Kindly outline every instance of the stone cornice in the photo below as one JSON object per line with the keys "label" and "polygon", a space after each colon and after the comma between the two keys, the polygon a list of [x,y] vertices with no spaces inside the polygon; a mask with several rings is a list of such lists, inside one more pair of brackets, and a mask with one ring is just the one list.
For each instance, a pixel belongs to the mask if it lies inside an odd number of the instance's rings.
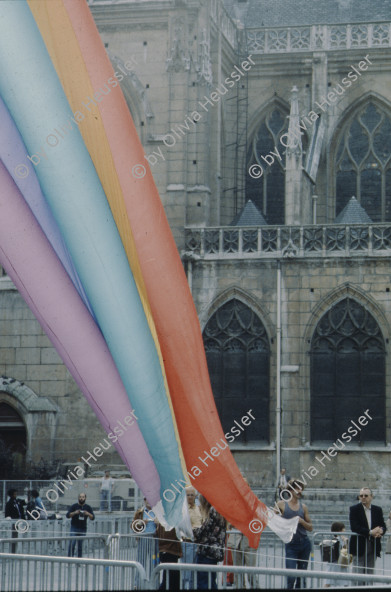
{"label": "stone cornice", "polygon": [[331,258],[347,257],[351,260],[358,258],[365,259],[369,257],[384,258],[389,259],[391,250],[391,226],[386,224],[343,225],[331,225],[303,226],[287,226],[273,227],[269,226],[249,227],[233,227],[185,228],[185,250],[188,256],[192,255],[199,259],[209,260],[250,259],[294,259]]}
{"label": "stone cornice", "polygon": [[391,22],[367,23],[324,25],[293,26],[291,27],[246,29],[248,53],[268,54],[325,51],[336,51],[356,49],[361,49],[365,50],[387,48],[391,47]]}
{"label": "stone cornice", "polygon": [[165,0],[161,1],[153,0],[144,3],[114,3],[106,1],[101,1],[90,4],[90,9],[95,22],[98,28],[102,29],[106,29],[132,26],[131,29],[158,29],[167,28],[169,13],[175,6],[173,0]]}

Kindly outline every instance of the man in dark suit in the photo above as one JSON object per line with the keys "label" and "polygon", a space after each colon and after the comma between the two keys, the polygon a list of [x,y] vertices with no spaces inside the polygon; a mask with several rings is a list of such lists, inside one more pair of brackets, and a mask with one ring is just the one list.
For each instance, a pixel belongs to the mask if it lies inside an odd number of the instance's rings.
{"label": "man in dark suit", "polygon": [[350,513],[349,517],[351,530],[359,536],[351,535],[349,549],[355,558],[353,570],[357,573],[374,573],[376,557],[380,557],[381,549],[381,537],[386,533],[386,528],[381,507],[372,504],[373,494],[370,488],[365,487],[360,490],[359,496],[360,502],[350,507]]}

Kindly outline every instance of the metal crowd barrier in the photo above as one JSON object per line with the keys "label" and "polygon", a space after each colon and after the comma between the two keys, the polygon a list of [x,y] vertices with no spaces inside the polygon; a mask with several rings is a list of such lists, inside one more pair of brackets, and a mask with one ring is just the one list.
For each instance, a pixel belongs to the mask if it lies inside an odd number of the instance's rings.
{"label": "metal crowd barrier", "polygon": [[[30,520],[0,519],[0,537],[10,536],[15,524],[19,521],[19,536],[33,537],[54,536],[65,536],[69,533],[71,520],[65,518],[65,513],[61,519],[51,520]],[[133,520],[133,516],[129,514],[122,515],[118,514],[100,514],[98,511],[95,515],[95,521],[88,521],[88,532],[91,534],[103,534],[108,535],[114,533],[127,534],[132,531],[131,526]]]}
{"label": "metal crowd barrier", "polygon": [[[309,571],[260,567],[251,568],[235,566],[186,564],[178,563],[161,564],[155,567],[148,581],[144,569],[138,562],[101,559],[84,559],[0,553],[0,562],[1,568],[0,589],[7,592],[19,592],[23,590],[34,592],[99,591],[136,590],[157,589],[161,574],[166,571],[168,589],[170,589],[170,572],[179,570],[182,589],[182,573],[190,570],[193,574],[197,583],[197,572],[208,572],[209,588],[211,590],[211,576],[214,572],[218,577],[218,587],[226,590],[227,584],[224,575],[231,571],[237,576],[248,575],[256,580],[263,576],[267,586],[257,584],[257,588],[268,589],[281,589],[281,581],[289,575],[305,579],[308,587],[317,588],[322,586],[326,578],[338,584],[351,579],[351,574],[328,573],[316,570]],[[391,586],[391,576],[379,575],[362,575],[356,574],[355,578],[359,585],[382,583]]]}
{"label": "metal crowd barrier", "polygon": [[148,589],[148,583],[143,567],[136,562],[101,559],[86,559],[32,555],[0,553],[1,574],[0,579],[0,590],[10,592],[19,592],[24,589],[33,592],[70,592],[82,590],[87,591],[118,591],[134,589],[137,575],[138,581],[137,589],[142,590]]}
{"label": "metal crowd barrier", "polygon": [[[330,579],[337,582],[344,581],[352,579],[352,574],[334,573],[315,570],[305,570],[283,569],[261,567],[249,568],[234,566],[186,564],[164,563],[166,564],[160,564],[154,569],[152,582],[152,589],[156,589],[159,583],[160,573],[166,571],[169,579],[169,572],[174,571],[178,571],[182,572],[186,570],[193,571],[195,579],[197,572],[204,572],[222,574],[232,571],[237,574],[248,574],[254,576],[265,574],[270,580],[265,589],[280,589],[286,586],[276,585],[271,585],[273,577],[278,576],[284,577],[289,576],[298,577],[307,580],[307,587],[314,588],[322,588],[325,579]],[[391,576],[386,576],[382,574],[374,575],[363,575],[355,574],[354,577],[360,585],[379,583],[391,585]],[[227,585],[224,577],[219,577],[218,587],[222,589],[226,589]],[[211,589],[211,575],[208,575],[208,589]],[[308,587],[308,581],[310,581],[310,585]]]}
{"label": "metal crowd barrier", "polygon": [[[110,558],[123,561],[135,561],[142,565],[145,571],[148,581],[151,577],[152,573],[158,562],[158,538],[142,534],[137,534],[133,533],[128,535],[117,534],[111,535],[107,538],[107,546]],[[136,585],[139,583],[137,578]]]}
{"label": "metal crowd barrier", "polygon": [[[320,548],[322,543],[329,545],[334,536],[343,535],[347,540],[347,552],[349,556],[353,555],[351,563],[347,566],[343,568],[339,568],[339,572],[342,571],[350,575],[350,584],[358,586],[361,580],[357,576],[363,574],[365,578],[369,575],[378,575],[391,576],[391,558],[387,557],[386,551],[387,543],[391,533],[386,533],[382,538],[381,542],[382,548],[380,557],[376,557],[376,548],[374,544],[368,548],[366,539],[362,536],[360,544],[358,535],[350,531],[345,531],[342,533],[333,533],[329,531],[319,531],[312,534],[314,557],[311,567],[317,569],[324,570],[328,570],[328,563],[322,560]],[[362,562],[358,563],[359,549],[361,552]],[[332,569],[338,570],[334,561]],[[352,536],[356,537],[352,544],[350,540]]]}
{"label": "metal crowd barrier", "polygon": [[[37,537],[55,537],[68,536],[70,529],[71,521],[64,516],[64,519],[58,520],[28,520],[24,521],[7,519],[0,520],[0,538],[12,537],[11,536],[17,522],[19,522],[18,528],[19,532],[18,534],[19,538],[24,537],[30,538]],[[95,520],[88,522],[88,534],[102,534],[107,536],[115,532],[122,534],[129,534],[131,531],[132,517],[127,515],[124,516],[116,515],[109,516],[105,515],[95,514]]]}
{"label": "metal crowd barrier", "polygon": [[[76,539],[72,536],[50,537],[27,537],[0,539],[0,557],[6,557],[5,575],[1,575],[0,590],[9,591],[27,589],[13,584],[17,580],[17,569],[37,581],[30,590],[40,590],[38,586],[40,578],[56,577],[65,578],[69,585],[67,589],[73,590],[73,579],[88,580],[96,577],[99,582],[99,590],[116,590],[126,585],[128,590],[130,578],[133,588],[142,590],[146,579],[152,586],[164,571],[179,570],[181,579],[189,586],[189,574],[193,576],[194,587],[196,587],[196,573],[200,571],[214,572],[218,575],[220,588],[226,588],[229,584],[231,589],[246,588],[277,589],[286,587],[286,575],[301,576],[323,583],[327,580],[345,581],[349,585],[376,582],[389,583],[391,572],[386,564],[391,564],[391,556],[386,558],[385,552],[386,542],[383,537],[382,559],[376,561],[376,570],[373,575],[352,573],[352,565],[337,573],[328,571],[328,564],[321,559],[319,543],[323,541],[329,541],[335,533],[324,531],[308,533],[313,543],[313,549],[309,562],[307,571],[285,569],[285,546],[280,539],[270,532],[263,533],[258,550],[248,548],[247,540],[239,531],[231,530],[228,535],[224,565],[213,566],[197,565],[183,559],[177,564],[158,564],[158,539],[144,534],[89,534],[81,538],[83,542],[83,560],[92,559],[101,563],[112,561],[111,565],[136,565],[142,568],[133,570],[131,578],[124,575],[120,569],[115,572],[107,570],[103,573],[93,567],[81,568],[75,558],[67,558],[69,541]],[[36,568],[31,561],[31,557],[40,557],[40,564]],[[58,590],[48,585],[45,579],[42,590]],[[68,559],[65,563],[54,563],[61,559]],[[345,532],[347,538],[355,533]],[[70,565],[75,563],[76,567],[71,569]]]}
{"label": "metal crowd barrier", "polygon": [[[14,538],[0,539],[0,552],[5,553],[31,555],[29,554],[44,556],[68,556],[69,542],[82,540],[82,552],[84,557],[93,558],[97,559],[101,558],[110,559],[106,535],[88,535],[81,537],[68,536],[61,537],[54,537]],[[75,551],[77,554],[77,543]]]}
{"label": "metal crowd barrier", "polygon": [[[266,531],[262,535],[258,549],[253,549],[249,547],[247,539],[238,530],[231,530],[227,532],[228,536],[224,564],[243,567],[271,567],[281,569],[285,566],[285,545],[274,533]],[[227,584],[231,584],[233,588],[241,589],[246,587],[251,588],[264,587],[268,584],[266,576],[262,576],[261,581],[250,573],[231,570],[224,576]],[[280,583],[283,588],[283,581],[280,577]]]}

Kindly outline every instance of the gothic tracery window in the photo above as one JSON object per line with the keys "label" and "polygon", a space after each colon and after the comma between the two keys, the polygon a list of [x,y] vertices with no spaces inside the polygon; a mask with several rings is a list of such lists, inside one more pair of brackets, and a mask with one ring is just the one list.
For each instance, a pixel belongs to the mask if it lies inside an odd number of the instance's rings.
{"label": "gothic tracery window", "polygon": [[219,308],[208,321],[203,334],[204,344],[212,387],[218,412],[225,434],[250,408],[256,419],[234,440],[244,442],[259,440],[269,441],[269,369],[270,349],[268,337],[264,325],[258,317],[248,306],[236,299],[232,299]]}
{"label": "gothic tracery window", "polygon": [[335,164],[336,178],[336,214],[337,216],[354,194],[373,222],[391,221],[391,121],[386,111],[370,101],[358,111],[345,129],[337,147]]}
{"label": "gothic tracery window", "polygon": [[[280,136],[288,130],[287,112],[283,112],[280,107],[275,106],[267,115],[259,127],[248,150],[246,167],[247,171],[246,178],[246,200],[251,199],[257,206],[264,216],[269,225],[285,224],[285,149],[280,142]],[[263,167],[263,175],[258,179],[252,178],[248,172],[252,164],[257,164]],[[276,152],[276,146],[281,159],[275,156],[273,164],[269,166],[263,159],[273,151]]]}
{"label": "gothic tracery window", "polygon": [[351,420],[355,420],[367,410],[372,419],[352,441],[356,442],[385,441],[385,346],[381,331],[374,317],[362,306],[351,298],[345,298],[330,309],[320,320],[315,330],[311,343],[311,441],[327,441],[332,442],[346,432]]}

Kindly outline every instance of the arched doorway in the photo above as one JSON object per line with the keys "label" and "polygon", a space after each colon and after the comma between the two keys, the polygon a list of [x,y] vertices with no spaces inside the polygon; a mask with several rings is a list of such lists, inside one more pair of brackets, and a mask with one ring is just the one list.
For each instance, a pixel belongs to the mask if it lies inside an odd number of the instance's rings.
{"label": "arched doorway", "polygon": [[25,425],[21,417],[13,407],[4,402],[0,402],[0,479],[15,478],[24,470],[26,457],[26,430]]}

